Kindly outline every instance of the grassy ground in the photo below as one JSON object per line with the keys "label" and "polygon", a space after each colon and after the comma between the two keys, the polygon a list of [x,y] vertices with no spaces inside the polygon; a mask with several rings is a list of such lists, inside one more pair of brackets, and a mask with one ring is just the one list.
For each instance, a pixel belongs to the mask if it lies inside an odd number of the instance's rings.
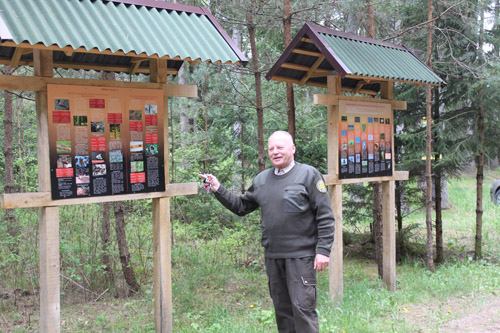
{"label": "grassy ground", "polygon": [[[443,243],[446,250],[451,251],[455,256],[459,251],[464,255],[470,254],[474,249],[474,241],[476,225],[476,181],[474,173],[458,178],[454,178],[448,179],[448,187],[449,195],[452,206],[450,209],[443,211]],[[483,229],[482,234],[483,238],[482,245],[483,255],[486,259],[491,256],[499,258],[500,248],[499,242],[500,238],[500,208],[494,205],[490,198],[490,187],[494,180],[500,179],[500,170],[485,172],[483,191]],[[425,211],[421,210],[409,215],[403,222],[407,224],[416,224],[424,228],[425,220]],[[436,218],[433,211],[433,219]]]}
{"label": "grassy ground", "polygon": [[[347,256],[344,262],[344,298],[342,303],[331,303],[328,296],[328,273],[319,273],[318,306],[321,332],[400,332],[439,331],[449,323],[459,319],[498,300],[500,294],[499,237],[500,227],[500,208],[491,204],[489,198],[489,186],[494,178],[500,178],[500,172],[486,174],[484,204],[483,250],[486,260],[475,262],[471,260],[475,229],[475,180],[473,175],[449,181],[448,188],[453,207],[444,213],[444,241],[448,260],[433,273],[425,269],[419,260],[408,260],[397,267],[397,290],[389,293],[378,278],[374,263],[361,257]],[[175,230],[176,240],[172,254],[173,282],[174,332],[275,332],[274,316],[262,264],[262,257],[258,242],[258,226],[247,226],[217,239],[191,239],[189,228],[181,226]],[[154,332],[153,294],[151,285],[144,285],[140,294],[127,298],[115,298],[107,293],[97,302],[92,301],[93,297],[82,297],[82,293],[66,293],[61,300],[61,315],[62,331],[73,332],[103,331],[110,332]],[[38,330],[38,296],[27,293],[3,298],[0,292],[0,331],[26,332]],[[418,223],[417,240],[424,232],[425,212],[416,212],[405,219],[405,224]]]}

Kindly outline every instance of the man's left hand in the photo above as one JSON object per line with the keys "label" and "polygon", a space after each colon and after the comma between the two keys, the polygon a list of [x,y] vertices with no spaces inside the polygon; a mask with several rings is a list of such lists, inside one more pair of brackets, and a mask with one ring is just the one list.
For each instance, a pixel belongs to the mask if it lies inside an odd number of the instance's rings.
{"label": "man's left hand", "polygon": [[329,257],[321,254],[316,254],[315,260],[314,263],[314,269],[315,269],[319,272],[328,267],[329,263]]}

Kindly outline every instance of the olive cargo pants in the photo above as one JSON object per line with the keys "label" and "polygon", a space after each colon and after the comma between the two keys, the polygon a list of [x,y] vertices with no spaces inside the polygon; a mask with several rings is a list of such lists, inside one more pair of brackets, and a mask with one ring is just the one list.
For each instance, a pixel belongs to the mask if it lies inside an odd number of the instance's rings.
{"label": "olive cargo pants", "polygon": [[266,258],[265,262],[270,294],[273,301],[278,329],[279,333],[313,333],[319,331],[318,324],[318,318],[316,310],[316,273],[314,269],[314,257],[304,257],[306,258],[286,259],[278,259]]}

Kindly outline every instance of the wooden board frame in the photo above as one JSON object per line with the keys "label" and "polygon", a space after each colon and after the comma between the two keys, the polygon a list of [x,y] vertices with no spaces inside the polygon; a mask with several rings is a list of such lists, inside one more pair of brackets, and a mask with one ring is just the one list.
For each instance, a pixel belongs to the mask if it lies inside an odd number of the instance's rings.
{"label": "wooden board frame", "polygon": [[[396,291],[396,264],[395,255],[396,251],[395,230],[395,180],[409,180],[409,171],[394,171],[392,176],[387,176],[363,178],[339,179],[339,149],[339,139],[338,135],[339,125],[339,100],[363,102],[391,104],[392,113],[395,109],[406,110],[407,106],[406,101],[393,101],[393,81],[381,82],[380,98],[374,98],[354,96],[342,96],[341,79],[339,75],[329,75],[327,79],[328,94],[320,94],[314,95],[314,104],[327,106],[327,134],[328,138],[327,153],[328,174],[323,176],[328,187],[332,208],[335,218],[335,233],[329,269],[329,290],[331,299],[340,302],[343,297],[343,251],[342,228],[342,185],[363,182],[382,182],[383,210],[383,280],[387,288],[391,291]],[[392,146],[394,150],[394,137],[392,137]],[[393,167],[394,165],[394,153],[393,155]]]}
{"label": "wooden board frame", "polygon": [[155,89],[163,89],[165,93],[166,97],[197,97],[197,85],[189,85],[171,84],[159,82],[137,82],[115,81],[97,80],[77,79],[42,77],[19,76],[9,75],[0,75],[0,90],[17,90],[24,91],[47,92],[47,84],[79,85],[84,86],[114,87],[119,88]]}
{"label": "wooden board frame", "polygon": [[155,192],[131,194],[114,195],[67,199],[53,200],[50,191],[46,192],[17,193],[0,195],[0,209],[28,208],[41,207],[55,207],[69,205],[87,204],[107,202],[113,202],[129,200],[141,200],[175,196],[197,194],[198,183],[194,182],[182,183],[166,184],[166,190],[163,192]]}
{"label": "wooden board frame", "polygon": [[[40,279],[40,332],[60,332],[60,285],[59,206],[68,205],[129,200],[152,199],[154,262],[155,327],[157,332],[172,332],[172,312],[170,209],[170,197],[180,195],[190,195],[198,193],[198,184],[194,182],[189,183],[169,184],[168,97],[197,97],[197,85],[179,85],[167,83],[167,59],[150,59],[150,82],[131,82],[53,78],[53,58],[51,49],[33,49],[34,77],[0,75],[0,89],[7,90],[35,91],[36,96],[39,193],[25,193],[3,194],[0,198],[0,207],[4,209],[16,208],[39,207]],[[51,196],[49,150],[49,140],[47,84],[73,85],[147,89],[162,89],[164,102],[164,146],[166,191],[156,192],[57,200],[52,200]]]}

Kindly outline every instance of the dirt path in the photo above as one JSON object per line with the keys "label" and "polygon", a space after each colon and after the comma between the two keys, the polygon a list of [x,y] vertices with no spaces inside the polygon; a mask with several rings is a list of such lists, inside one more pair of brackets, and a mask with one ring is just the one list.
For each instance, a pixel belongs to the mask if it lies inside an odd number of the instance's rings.
{"label": "dirt path", "polygon": [[444,302],[436,305],[430,305],[408,306],[405,311],[406,322],[413,327],[417,328],[421,332],[500,332],[500,295],[497,290],[497,295],[477,295],[469,297],[455,298],[451,298]]}

